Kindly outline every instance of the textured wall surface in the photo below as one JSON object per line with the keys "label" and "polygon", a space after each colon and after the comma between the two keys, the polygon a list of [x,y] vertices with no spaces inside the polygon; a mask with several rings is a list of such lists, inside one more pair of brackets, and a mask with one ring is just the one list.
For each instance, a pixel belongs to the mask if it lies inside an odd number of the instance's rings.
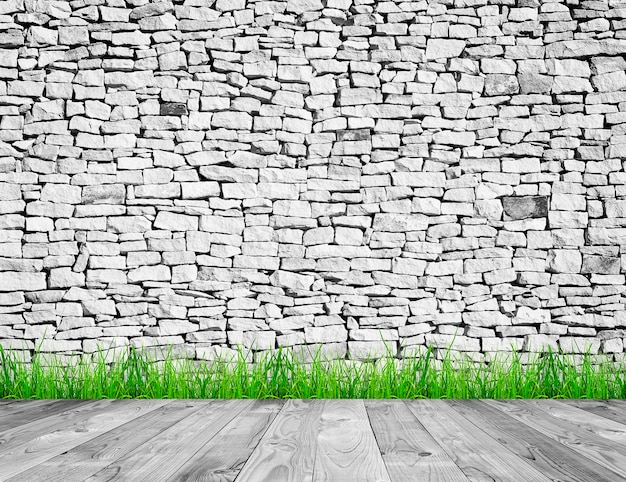
{"label": "textured wall surface", "polygon": [[264,350],[281,346],[304,347],[323,342],[325,356],[361,358],[384,353],[383,338],[398,357],[420,353],[427,344],[467,352],[478,360],[497,351],[553,349],[575,354],[590,350],[621,361],[625,331],[626,209],[626,4],[617,1],[457,0],[428,1],[318,0],[258,1],[232,0],[78,0],[74,1],[8,0],[0,1],[0,345],[32,349],[43,337],[43,352],[94,352],[97,342],[105,346],[175,346],[188,355],[209,359],[238,345]]}

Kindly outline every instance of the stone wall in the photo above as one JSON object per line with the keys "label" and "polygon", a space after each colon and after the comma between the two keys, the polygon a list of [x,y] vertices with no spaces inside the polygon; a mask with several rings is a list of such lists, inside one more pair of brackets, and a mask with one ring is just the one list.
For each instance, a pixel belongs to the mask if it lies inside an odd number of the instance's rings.
{"label": "stone wall", "polygon": [[285,346],[300,350],[322,342],[325,357],[360,359],[385,353],[381,337],[399,357],[420,354],[426,345],[467,352],[478,361],[499,351],[559,349],[566,353],[598,352],[619,361],[624,353],[626,240],[626,4],[619,1],[457,0],[428,1],[320,0],[255,1],[237,0],[2,0],[0,10],[0,345],[59,353],[93,353],[97,346],[170,346],[199,359],[210,359],[239,345],[264,350]]}

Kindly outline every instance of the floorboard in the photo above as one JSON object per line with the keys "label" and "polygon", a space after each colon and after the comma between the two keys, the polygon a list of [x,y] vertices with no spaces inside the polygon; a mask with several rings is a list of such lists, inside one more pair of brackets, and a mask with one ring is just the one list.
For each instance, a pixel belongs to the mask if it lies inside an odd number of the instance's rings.
{"label": "floorboard", "polygon": [[418,420],[402,400],[364,400],[369,419],[386,467],[392,480],[399,482],[465,482],[470,481],[467,477]]}
{"label": "floorboard", "polygon": [[313,481],[335,481],[390,482],[390,478],[379,450],[367,416],[363,400],[327,400],[321,416],[320,425],[313,477]]}
{"label": "floorboard", "polygon": [[9,478],[45,461],[143,414],[170,402],[166,400],[100,400],[89,404],[84,404],[56,415],[48,417],[5,431],[0,435],[4,442],[0,447],[0,472],[3,478]]}
{"label": "floorboard", "polygon": [[321,415],[325,403],[324,400],[287,400],[282,409],[272,423],[237,477],[237,482],[282,482],[291,481],[312,482],[314,459]]}
{"label": "floorboard", "polygon": [[485,403],[498,409],[546,435],[555,441],[568,447],[577,452],[581,455],[598,463],[617,473],[621,477],[626,477],[626,448],[598,435],[589,432],[568,421],[558,418],[539,408],[528,400],[517,400],[513,403],[503,400],[484,400]]}
{"label": "floorboard", "polygon": [[90,403],[92,402],[88,400],[28,400],[23,402],[19,401],[0,407],[0,432],[60,413],[66,410]]}
{"label": "floorboard", "polygon": [[158,435],[195,411],[200,409],[206,405],[206,401],[175,400],[142,416],[128,422],[87,442],[65,452],[23,472],[14,478],[9,479],[5,482],[18,482],[26,480],[30,482],[55,482],[82,481],[93,475]]}
{"label": "floorboard", "polygon": [[480,400],[448,400],[447,403],[476,426],[530,464],[545,475],[555,480],[567,479],[565,480],[584,482],[592,480],[596,482],[626,482],[626,480],[607,468],[581,455],[575,451],[559,443],[555,443],[551,438],[518,420],[484,403]]}
{"label": "floorboard", "polygon": [[250,400],[211,400],[179,422],[87,479],[88,482],[107,481],[157,482],[174,477],[181,467],[225,426],[242,411],[249,408],[254,402]]}
{"label": "floorboard", "polygon": [[562,403],[579,408],[622,424],[626,424],[626,401],[622,400],[612,400],[578,399],[576,400],[560,400]]}
{"label": "floorboard", "polygon": [[626,447],[626,425],[586,411],[577,408],[563,403],[559,400],[528,400],[525,402],[544,411],[555,417],[564,421],[592,434],[598,435],[606,439],[615,444],[620,444]]}
{"label": "floorboard", "polygon": [[518,455],[477,427],[457,412],[444,400],[415,400],[406,402],[419,421],[431,434],[470,480],[496,480],[504,482],[519,482],[519,474],[523,473],[525,482],[547,482],[551,480],[540,472]]}
{"label": "floorboard", "polygon": [[319,482],[466,482],[470,481],[535,482],[559,481],[578,482],[626,482],[626,400],[317,400],[13,400],[0,402],[0,482],[101,482],[105,481],[162,482]]}
{"label": "floorboard", "polygon": [[[179,469],[175,475],[167,480],[174,482],[193,482],[197,481],[218,482],[232,482],[239,473],[271,423],[284,404],[284,400],[256,400],[250,408],[240,413],[213,438],[197,452]],[[166,480],[157,478],[151,480]]]}

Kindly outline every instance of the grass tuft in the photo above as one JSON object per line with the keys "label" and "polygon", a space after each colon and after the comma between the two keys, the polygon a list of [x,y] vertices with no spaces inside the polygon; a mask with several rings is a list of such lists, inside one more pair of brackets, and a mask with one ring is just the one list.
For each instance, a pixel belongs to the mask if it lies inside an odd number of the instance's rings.
{"label": "grass tuft", "polygon": [[504,364],[497,356],[488,364],[474,364],[468,357],[452,360],[448,349],[442,360],[434,360],[435,349],[430,345],[424,354],[415,358],[397,359],[387,348],[387,355],[375,362],[344,360],[327,360],[320,357],[321,344],[309,363],[305,363],[290,350],[282,349],[255,354],[255,363],[248,363],[252,358],[250,349],[246,354],[239,346],[236,359],[219,358],[211,361],[194,361],[189,358],[173,358],[171,345],[164,359],[151,358],[145,350],[139,351],[133,347],[113,359],[100,350],[92,357],[87,355],[75,356],[73,362],[37,350],[29,362],[20,358],[19,352],[7,351],[0,346],[0,399],[100,399],[104,398],[197,399],[285,399],[289,398],[308,399],[334,398],[339,399],[392,399],[441,398],[458,399],[561,398],[626,399],[626,380],[623,366],[592,363],[588,350],[579,366],[567,361],[563,353],[555,354],[550,347],[547,353],[537,354],[534,360],[523,363],[514,349]]}

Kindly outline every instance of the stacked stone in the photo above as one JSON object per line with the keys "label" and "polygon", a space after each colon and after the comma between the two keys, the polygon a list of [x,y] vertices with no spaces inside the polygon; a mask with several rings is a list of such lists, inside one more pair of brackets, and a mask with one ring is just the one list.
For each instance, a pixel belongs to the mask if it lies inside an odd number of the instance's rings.
{"label": "stacked stone", "polygon": [[321,343],[323,357],[379,358],[388,351],[403,358],[423,353],[427,345],[464,352],[480,362],[499,352],[557,350],[580,355],[587,349],[621,362],[626,332],[625,292],[626,186],[626,4],[617,1],[459,0],[423,1],[327,0],[248,1],[242,0],[4,0],[0,5],[0,343],[3,347],[57,353],[92,353],[100,347],[175,347],[178,353],[204,360],[230,354],[239,345],[257,352],[288,346],[304,356]]}

